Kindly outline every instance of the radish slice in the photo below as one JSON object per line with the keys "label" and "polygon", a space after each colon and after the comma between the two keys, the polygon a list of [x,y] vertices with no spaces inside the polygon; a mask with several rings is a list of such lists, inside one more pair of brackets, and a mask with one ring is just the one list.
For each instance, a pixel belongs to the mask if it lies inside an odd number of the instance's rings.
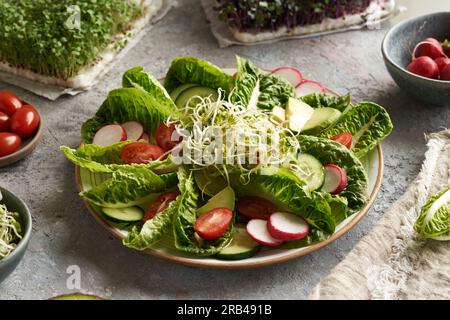
{"label": "radish slice", "polygon": [[307,80],[297,86],[296,89],[296,93],[298,97],[306,96],[315,93],[322,93],[326,92],[326,90],[323,86],[323,85],[318,82],[314,81]]}
{"label": "radish slice", "polygon": [[307,222],[302,218],[293,214],[289,213],[281,212],[275,212],[270,216],[267,227],[269,232],[272,237],[279,240],[286,241],[298,240],[306,237],[309,231],[309,226]]}
{"label": "radish slice", "polygon": [[303,77],[299,70],[295,68],[291,67],[281,67],[272,71],[272,74],[276,74],[280,76],[286,80],[290,83],[295,87],[297,87],[303,81]]}
{"label": "radish slice", "polygon": [[333,164],[329,164],[324,167],[325,175],[325,179],[324,184],[322,187],[322,191],[327,192],[333,195],[338,194],[345,189],[348,183],[347,176],[345,170],[338,166]]}
{"label": "radish slice", "polygon": [[126,131],[119,125],[106,125],[98,130],[93,139],[93,144],[99,145],[102,146],[108,146],[117,143],[121,141],[125,141],[127,138]]}
{"label": "radish slice", "polygon": [[150,141],[150,139],[147,133],[143,133],[142,138],[141,136],[140,140],[144,140],[144,142],[149,143]]}
{"label": "radish slice", "polygon": [[270,234],[267,227],[267,221],[260,219],[253,219],[248,222],[246,229],[251,238],[260,244],[267,246],[277,246],[283,243],[283,241],[273,238]]}
{"label": "radish slice", "polygon": [[142,136],[144,132],[144,128],[143,127],[139,122],[133,121],[130,121],[126,122],[121,125],[124,130],[126,131],[128,141],[129,140],[139,140]]}

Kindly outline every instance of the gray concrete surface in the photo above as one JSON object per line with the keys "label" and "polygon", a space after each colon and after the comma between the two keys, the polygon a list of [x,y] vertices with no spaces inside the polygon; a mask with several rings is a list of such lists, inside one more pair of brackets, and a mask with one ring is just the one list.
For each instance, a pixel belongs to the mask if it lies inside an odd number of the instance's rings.
{"label": "gray concrete surface", "polygon": [[[66,97],[52,103],[20,89],[0,83],[0,89],[12,90],[39,108],[46,122],[46,129],[43,141],[30,157],[7,168],[0,169],[0,183],[23,198],[31,208],[34,219],[33,234],[28,252],[18,269],[0,287],[0,299],[44,299],[60,294],[71,292],[66,285],[68,265],[78,265],[81,270],[81,290],[114,299],[169,299],[178,298],[199,299],[235,298],[278,299],[302,299],[338,263],[373,226],[395,199],[402,194],[419,171],[425,149],[424,134],[437,131],[450,124],[450,108],[431,107],[413,100],[402,92],[392,81],[384,67],[380,51],[381,40],[387,30],[358,31],[311,39],[250,47],[218,48],[196,0],[183,0],[165,19],[152,29],[132,52],[91,91],[75,97]],[[173,264],[126,249],[114,239],[90,216],[77,194],[75,187],[73,167],[58,150],[59,145],[77,146],[80,140],[79,129],[83,121],[92,116],[110,89],[120,86],[120,75],[131,66],[142,65],[158,77],[163,75],[174,56],[189,55],[202,57],[222,66],[233,66],[235,53],[250,58],[262,67],[290,65],[299,67],[307,77],[318,80],[341,92],[351,91],[356,100],[372,100],[385,106],[391,115],[396,129],[383,145],[385,156],[385,173],[382,188],[376,203],[364,219],[351,231],[333,244],[306,257],[282,264],[259,269],[235,271],[200,269]],[[437,0],[435,9],[443,8],[445,0],[440,4]]]}

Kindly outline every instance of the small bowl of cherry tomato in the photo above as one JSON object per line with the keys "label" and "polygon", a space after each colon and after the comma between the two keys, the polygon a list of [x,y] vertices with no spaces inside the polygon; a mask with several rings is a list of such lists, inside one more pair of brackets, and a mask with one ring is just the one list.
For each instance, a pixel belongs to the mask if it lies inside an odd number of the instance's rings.
{"label": "small bowl of cherry tomato", "polygon": [[9,165],[25,157],[33,151],[41,139],[43,134],[43,127],[41,117],[36,108],[22,100],[16,95],[7,91],[0,91],[0,168]]}

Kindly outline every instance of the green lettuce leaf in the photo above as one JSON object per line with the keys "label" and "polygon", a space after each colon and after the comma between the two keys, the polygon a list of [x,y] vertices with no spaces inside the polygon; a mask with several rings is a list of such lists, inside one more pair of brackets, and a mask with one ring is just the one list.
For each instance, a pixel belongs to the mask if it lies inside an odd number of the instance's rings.
{"label": "green lettuce leaf", "polygon": [[351,104],[351,98],[350,94],[342,96],[336,96],[331,94],[321,93],[315,93],[299,98],[301,100],[309,105],[314,109],[326,107],[336,109],[342,112],[346,111],[346,110]]}
{"label": "green lettuce leaf", "polygon": [[271,111],[276,106],[284,108],[290,97],[295,97],[295,89],[285,80],[277,75],[265,73],[250,61],[237,56],[238,74],[232,98],[232,102],[252,107],[254,102],[258,108]]}
{"label": "green lettuce leaf", "polygon": [[91,143],[94,136],[97,130],[104,125],[114,123],[121,123],[133,120],[141,123],[150,135],[155,132],[157,127],[170,116],[173,117],[176,115],[176,110],[158,95],[154,95],[139,87],[133,87],[131,88],[123,88],[114,90],[109,93],[107,98],[96,113],[95,117],[85,122],[82,127],[82,135],[84,143]]}
{"label": "green lettuce leaf", "polygon": [[414,230],[423,238],[429,238],[442,241],[446,240],[450,240],[450,185],[436,195],[430,198],[423,207],[414,225]]}
{"label": "green lettuce leaf", "polygon": [[199,191],[195,184],[192,173],[186,167],[181,166],[178,172],[180,199],[178,209],[174,216],[173,227],[176,248],[182,251],[202,256],[210,256],[216,254],[230,242],[233,230],[231,227],[223,236],[216,240],[212,241],[202,240],[201,244],[196,240],[194,226],[197,216],[197,202],[199,194]]}
{"label": "green lettuce leaf", "polygon": [[172,92],[176,88],[183,84],[191,83],[214,89],[223,89],[227,94],[231,91],[234,81],[233,77],[226,73],[218,67],[206,61],[193,57],[178,57],[173,60],[169,70],[166,75],[164,82],[164,86],[168,92]]}
{"label": "green lettuce leaf", "polygon": [[178,209],[179,203],[178,199],[171,202],[167,208],[163,211],[151,219],[145,222],[143,226],[139,229],[137,226],[133,226],[127,237],[123,239],[123,244],[128,247],[138,250],[143,250],[147,249],[160,240],[165,233],[171,231],[171,227],[174,214],[176,213]]}
{"label": "green lettuce leaf", "polygon": [[107,165],[112,164],[122,164],[122,161],[120,157],[120,152],[124,146],[132,142],[133,141],[125,141],[105,147],[93,144],[86,144],[81,146],[76,150],[65,146],[61,146],[60,149],[70,161],[79,166],[87,169],[92,172],[110,172],[114,171]]}
{"label": "green lettuce leaf", "polygon": [[363,102],[356,105],[347,112],[336,122],[330,127],[325,130],[321,133],[321,137],[328,138],[343,132],[347,132],[353,134],[353,142],[351,150],[355,153],[358,158],[362,158],[366,155],[391,133],[393,126],[388,113],[383,107],[371,102]]}
{"label": "green lettuce leaf", "polygon": [[101,207],[122,208],[133,206],[145,202],[146,197],[153,193],[157,193],[165,191],[173,187],[177,184],[177,178],[175,173],[167,174],[159,176],[150,170],[142,166],[130,166],[122,166],[120,170],[114,171],[111,178],[104,181],[92,189],[80,193],[81,196],[90,202]]}
{"label": "green lettuce leaf", "polygon": [[139,87],[145,90],[162,104],[168,106],[170,109],[175,110],[176,106],[165,89],[160,83],[157,79],[156,79],[150,74],[146,72],[143,67],[135,67],[125,72],[122,79],[122,86],[125,88]]}
{"label": "green lettuce leaf", "polygon": [[[344,190],[338,195],[347,200],[349,209],[346,217],[362,209],[366,204],[368,200],[368,179],[364,168],[359,159],[343,145],[337,142],[331,140],[310,136],[299,136],[298,139],[302,152],[310,154],[318,159],[323,164],[334,164],[339,166],[345,170],[348,178],[348,184],[345,190]],[[342,220],[342,217],[337,221]]]}

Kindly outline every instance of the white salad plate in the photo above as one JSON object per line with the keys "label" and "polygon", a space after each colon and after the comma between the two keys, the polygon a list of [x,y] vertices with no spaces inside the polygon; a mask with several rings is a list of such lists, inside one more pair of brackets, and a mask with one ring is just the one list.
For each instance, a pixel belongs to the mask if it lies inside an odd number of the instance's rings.
{"label": "white salad plate", "polygon": [[[226,260],[220,260],[213,257],[199,257],[185,254],[174,247],[174,240],[171,234],[166,236],[151,248],[143,251],[143,253],[159,257],[169,261],[190,266],[215,268],[222,269],[232,269],[255,268],[279,263],[297,258],[309,254],[322,248],[333,242],[351,230],[363,217],[369,210],[376,199],[380,188],[383,175],[383,155],[381,145],[377,145],[379,146],[366,156],[362,161],[368,176],[368,193],[370,197],[366,205],[362,210],[343,221],[337,226],[334,234],[326,240],[309,246],[295,249],[271,248],[265,247],[256,255],[248,259],[232,261]],[[101,183],[108,175],[101,173],[93,173],[76,165],[75,170],[76,181],[77,187],[80,192],[88,190]],[[127,231],[120,229],[104,219],[99,207],[83,200],[89,211],[99,223],[107,229],[112,235],[121,240],[126,237]],[[225,71],[233,75],[236,69],[226,68]]]}

